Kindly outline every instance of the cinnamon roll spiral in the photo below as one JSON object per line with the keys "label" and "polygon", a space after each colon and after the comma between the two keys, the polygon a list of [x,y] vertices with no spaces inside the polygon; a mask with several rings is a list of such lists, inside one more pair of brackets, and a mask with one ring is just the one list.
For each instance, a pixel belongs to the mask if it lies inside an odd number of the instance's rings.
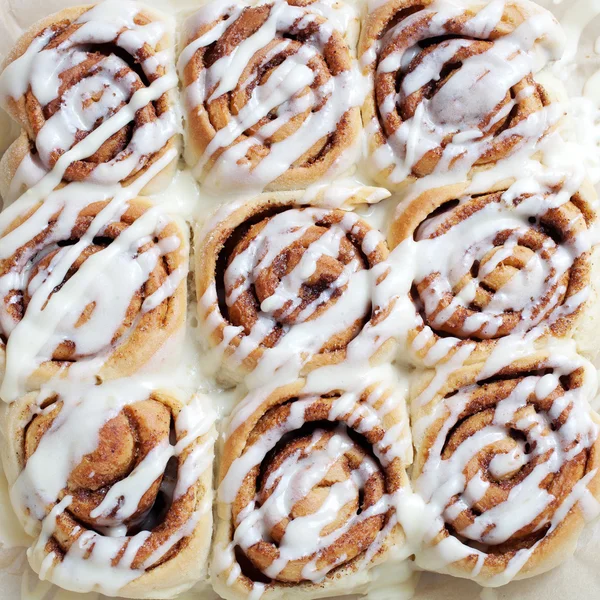
{"label": "cinnamon roll spiral", "polygon": [[[427,503],[427,525],[424,548],[415,557],[421,567],[477,580],[484,585],[500,585],[509,581],[535,575],[554,567],[572,552],[586,520],[597,516],[600,494],[598,426],[600,419],[588,405],[596,393],[596,379],[593,367],[577,357],[563,356],[556,352],[522,359],[492,374],[480,364],[454,371],[443,383],[432,374],[424,376],[414,391],[411,407],[416,458],[412,475],[414,490]],[[434,394],[428,389],[435,384]]]}
{"label": "cinnamon roll spiral", "polygon": [[339,164],[344,154],[357,143],[361,124],[356,72],[344,34],[328,21],[314,0],[279,0],[253,5],[241,0],[216,0],[202,8],[188,20],[186,46],[180,57],[180,70],[186,95],[187,123],[187,161],[199,179],[214,187],[252,186],[261,190],[301,189],[345,166]]}
{"label": "cinnamon roll spiral", "polygon": [[[5,109],[23,127],[31,141],[22,140],[11,148],[12,162],[19,163],[31,154],[48,171],[54,168],[65,153],[73,154],[62,175],[65,182],[80,181],[127,185],[144,173],[162,156],[176,146],[179,124],[174,105],[174,92],[168,89],[176,86],[171,42],[165,22],[157,15],[136,3],[125,0],[116,12],[111,4],[67,8],[33,26],[19,41],[5,63],[0,88]],[[171,161],[171,167],[163,169],[145,188],[150,194],[167,181],[176,161]]]}
{"label": "cinnamon roll spiral", "polygon": [[[365,72],[373,78],[373,91],[369,94],[363,107],[363,116],[369,137],[369,165],[375,179],[392,188],[436,172],[453,170],[468,173],[474,168],[485,168],[526,145],[533,146],[563,115],[559,106],[551,106],[551,96],[534,78],[533,46],[543,42],[548,30],[558,26],[550,13],[530,3],[513,2],[488,4],[482,1],[460,6],[450,3],[434,3],[429,0],[391,0],[382,4],[368,15],[360,41],[359,56]],[[537,28],[541,19],[548,27]]]}
{"label": "cinnamon roll spiral", "polygon": [[27,555],[31,566],[40,576],[68,590],[80,592],[97,591],[122,597],[169,597],[190,587],[200,576],[208,554],[211,525],[211,493],[213,429],[199,397],[186,405],[171,393],[150,391],[130,380],[123,380],[99,386],[74,386],[66,382],[49,392],[29,394],[12,405],[6,414],[4,455],[14,509],[26,529],[36,539]]}
{"label": "cinnamon roll spiral", "polygon": [[401,547],[404,537],[395,512],[394,498],[403,493],[406,482],[405,468],[410,460],[411,449],[403,403],[386,384],[376,383],[359,392],[329,389],[324,393],[301,380],[269,392],[262,391],[250,394],[233,413],[225,442],[220,474],[218,518],[212,565],[213,586],[225,598],[241,598],[253,594],[266,598],[280,597],[287,592],[303,597],[336,595],[368,581],[368,567],[383,560],[391,544]]}
{"label": "cinnamon roll spiral", "polygon": [[430,366],[440,359],[435,348],[444,346],[449,354],[464,346],[470,363],[485,358],[501,340],[526,338],[539,347],[548,336],[563,338],[575,336],[592,289],[591,273],[593,242],[595,190],[586,182],[574,196],[559,186],[553,190],[522,193],[516,188],[479,195],[463,195],[465,186],[451,186],[426,192],[405,207],[392,226],[390,236],[392,248],[401,245],[410,253],[413,263],[408,304],[415,311],[407,339],[414,359]]}
{"label": "cinnamon roll spiral", "polygon": [[[180,224],[164,216],[147,201],[136,199],[124,205],[108,200],[92,202],[85,198],[77,202],[64,188],[54,193],[53,197],[14,221],[0,239],[0,330],[2,338],[2,355],[6,354],[7,364],[4,385],[33,389],[43,382],[57,375],[64,375],[75,363],[81,374],[106,379],[132,374],[164,350],[184,324],[186,304],[186,278],[188,267],[188,243]],[[59,201],[63,192],[65,203]]]}
{"label": "cinnamon roll spiral", "polygon": [[[383,320],[387,314],[372,304],[371,289],[387,276],[387,247],[382,236],[354,213],[342,210],[305,206],[298,202],[298,193],[290,193],[259,196],[234,208],[224,207],[205,226],[197,247],[197,263],[196,267],[198,306],[201,325],[212,345],[220,350],[226,378],[237,380],[261,365],[257,378],[294,362],[297,375],[302,369],[342,361],[353,343],[357,343],[366,326]],[[391,343],[392,333],[373,347],[372,359],[387,352]]]}

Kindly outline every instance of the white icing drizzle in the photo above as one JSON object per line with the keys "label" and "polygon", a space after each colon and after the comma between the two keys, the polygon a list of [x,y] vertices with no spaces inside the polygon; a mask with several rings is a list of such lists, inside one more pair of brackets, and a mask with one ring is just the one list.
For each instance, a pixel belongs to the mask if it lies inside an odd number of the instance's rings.
{"label": "white icing drizzle", "polygon": [[23,159],[20,163],[10,184],[10,187],[4,198],[4,206],[8,205],[23,195],[26,190],[34,186],[46,175],[47,171],[44,166],[40,161],[38,156],[30,152]]}

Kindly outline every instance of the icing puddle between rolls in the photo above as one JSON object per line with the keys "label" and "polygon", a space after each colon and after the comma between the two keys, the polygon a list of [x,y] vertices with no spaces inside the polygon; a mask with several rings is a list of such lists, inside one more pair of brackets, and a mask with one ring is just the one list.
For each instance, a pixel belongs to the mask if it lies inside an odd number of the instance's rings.
{"label": "icing puddle between rolls", "polygon": [[[402,218],[402,209],[429,188],[460,184],[487,148],[477,137],[456,136],[440,163],[458,160],[451,172],[441,168],[386,201],[386,193],[371,187],[355,213],[337,226],[331,226],[260,305],[261,314],[229,359],[241,363],[260,346],[261,362],[246,378],[247,395],[214,382],[214,370],[228,352],[230,340],[241,334],[242,325],[227,325],[222,340],[210,350],[201,349],[197,338],[210,335],[218,323],[210,318],[198,328],[195,303],[188,305],[188,328],[153,356],[143,371],[113,392],[107,383],[112,416],[125,405],[141,400],[145,390],[173,387],[174,383],[189,395],[200,389],[194,403],[214,409],[221,418],[238,405],[229,426],[222,420],[221,433],[230,435],[252,417],[275,390],[306,375],[299,400],[277,435],[299,428],[314,397],[336,391],[327,419],[358,425],[362,434],[371,430],[404,403],[393,395],[384,400],[386,388],[394,388],[398,398],[409,397],[409,384],[419,379],[411,373],[409,354],[417,355],[419,367],[436,367],[433,376],[414,398],[412,419],[416,438],[433,425],[441,410],[426,411],[455,371],[472,363],[480,350],[480,344],[462,341],[448,329],[457,310],[480,298],[477,295],[518,248],[530,250],[524,267],[478,313],[465,317],[462,328],[480,339],[494,339],[503,323],[494,315],[508,308],[521,311],[521,322],[512,330],[520,336],[518,344],[503,338],[491,346],[476,380],[488,380],[516,360],[550,348],[550,359],[542,360],[546,374],[540,377],[527,373],[512,393],[496,406],[496,417],[454,456],[441,484],[432,473],[441,470],[425,461],[422,478],[415,483],[419,496],[405,486],[384,495],[357,518],[358,525],[372,516],[391,515],[362,560],[367,564],[389,534],[400,523],[407,538],[392,555],[389,565],[375,566],[370,580],[372,598],[382,597],[389,588],[412,597],[412,570],[405,559],[416,554],[419,567],[441,570],[455,561],[476,555],[475,569],[484,568],[485,554],[448,537],[433,549],[426,546],[450,512],[455,518],[483,498],[489,484],[478,476],[459,482],[463,468],[485,443],[494,443],[501,427],[513,427],[523,394],[553,395],[562,378],[583,372],[580,386],[568,391],[549,411],[558,419],[572,397],[595,398],[596,369],[575,354],[575,341],[552,341],[544,347],[549,324],[569,324],[576,317],[591,292],[586,286],[569,291],[562,284],[565,274],[582,264],[599,240],[597,222],[586,222],[585,209],[567,213],[572,218],[559,238],[549,234],[537,243],[522,241],[531,237],[532,220],[547,210],[563,208],[581,188],[588,172],[593,176],[599,164],[597,78],[589,77],[583,97],[547,107],[505,134],[522,137],[514,152],[492,169],[475,173],[469,187],[462,187],[460,197],[485,194],[490,189],[500,189],[500,201],[489,202],[458,224],[444,225],[444,214],[427,214],[416,233],[401,240],[385,258],[367,270],[350,260],[335,281],[335,299],[320,320],[312,318],[334,294],[330,288],[302,307],[293,304],[303,283],[316,271],[317,256],[336,257],[358,217],[377,227]],[[170,253],[186,254],[184,263],[174,270],[143,301],[138,320],[174,295],[187,273],[187,244],[180,237],[166,237],[139,264],[133,258],[138,240],[159,234],[168,219],[187,220],[196,228],[196,240],[216,227],[255,195],[248,188],[261,190],[319,138],[323,131],[300,126],[291,146],[264,161],[242,196],[225,205],[207,222],[207,217],[224,202],[222,196],[206,192],[218,183],[217,175],[234,186],[241,175],[226,157],[243,151],[232,146],[221,155],[206,187],[196,185],[190,170],[181,166],[169,188],[156,195],[158,207],[149,210],[96,257],[79,268],[72,285],[55,290],[81,250],[93,244],[98,233],[178,155],[174,147],[161,156],[129,186],[74,183],[52,192],[73,159],[87,158],[151,99],[155,100],[178,85],[173,68],[142,91],[134,92],[123,107],[72,149],[64,152],[48,175],[35,157],[23,162],[10,187],[11,203],[0,219],[4,231],[25,207],[36,207],[42,198],[46,207],[20,232],[28,240],[43,231],[47,218],[64,209],[64,227],[70,226],[68,210],[82,196],[111,200],[76,245],[63,246],[64,259],[33,295],[25,318],[10,333],[7,354],[7,375],[0,390],[5,400],[16,400],[27,391],[27,376],[51,358],[58,326],[73,334],[75,323],[69,323],[69,311],[92,302],[101,307],[104,301],[111,326],[90,322],[88,329],[72,339],[86,356],[69,370],[67,387],[76,379],[94,378],[108,359],[106,352],[128,302],[107,306],[108,293],[100,285],[94,293],[93,278],[114,268],[125,255],[120,278],[107,276],[106,283],[127,287],[124,299],[140,284],[126,269],[134,270],[143,282],[163,258]],[[299,499],[294,494],[311,489],[339,458],[352,450],[353,439],[344,427],[313,431],[308,448],[318,448],[312,455],[304,450],[286,455],[265,484],[270,498],[257,508],[252,501],[240,511],[234,542],[247,551],[261,537],[255,522],[284,518]],[[376,441],[373,459],[369,453],[350,477],[331,486],[327,502],[316,513],[295,519],[280,543],[281,554],[265,571],[269,577],[277,577],[287,563],[319,551],[347,530],[338,528],[325,539],[315,534],[315,522],[322,528],[335,522],[337,513],[355,495],[362,494],[366,480],[398,458],[409,463],[408,416],[402,410],[383,439]],[[343,188],[334,190],[311,186],[299,203],[320,206],[286,217],[286,211],[268,217],[263,236],[283,233],[283,248],[303,236],[317,220],[353,202],[360,186],[370,182],[359,172],[339,180]],[[133,559],[134,546],[114,570],[107,565],[116,550],[98,545],[92,556],[102,570],[84,570],[82,556],[71,550],[59,569],[81,569],[80,591],[95,589],[114,594],[141,573],[128,567],[127,559]],[[28,499],[14,501],[32,509],[31,490],[26,490],[28,471],[49,476],[50,496],[64,488],[69,468],[77,462],[67,444],[58,448],[59,436],[43,438],[57,459],[29,463],[11,494]],[[240,250],[224,272],[229,291],[225,303],[230,309],[275,257],[263,256],[254,264],[262,238]],[[585,411],[571,413],[544,450],[570,456],[591,449],[598,426]],[[350,95],[344,76],[314,93],[316,103],[324,101],[333,124],[339,115],[362,104],[366,89],[357,63]],[[229,146],[242,131],[280,104],[277,94],[293,95],[298,89],[260,89],[256,93],[264,114],[242,109],[228,129],[215,138],[210,151]],[[369,320],[347,344],[342,362],[332,363],[305,374],[324,341],[370,311],[386,318]],[[273,440],[258,441],[255,452],[234,460],[217,493],[221,501],[231,503],[236,497],[241,479],[274,448]],[[140,144],[139,154],[150,155],[180,132],[178,107],[147,126],[132,148]],[[551,77],[559,78],[570,72],[577,41],[589,19],[592,3],[578,2],[577,11],[568,12],[566,59],[552,67]],[[492,60],[512,56],[515,46],[526,54],[531,49],[531,31],[553,31],[553,39],[558,47],[564,42],[552,23],[535,17],[519,35],[507,36],[506,46],[492,52]],[[138,466],[137,479],[133,479],[130,491],[123,491],[125,514],[128,502],[136,502],[133,481],[144,481],[146,487],[175,453],[179,445],[160,447]],[[589,520],[598,514],[599,506],[584,485],[595,477],[593,469],[564,499],[563,511],[547,522],[550,532],[559,526],[560,516],[577,504]],[[490,467],[499,480],[531,460],[522,439],[506,454],[497,454]],[[240,48],[238,66],[217,62],[207,76],[222,77],[219,92],[235,86],[252,47]],[[279,66],[281,80],[311,86],[305,64],[312,58],[301,54]],[[268,315],[294,314],[294,322],[274,348],[262,348],[261,342],[274,320]],[[352,30],[354,4],[341,12],[323,1],[317,12],[331,19],[333,29]],[[410,351],[401,354],[394,367],[371,364],[373,355],[390,355],[391,330],[400,340],[410,339]],[[536,544],[512,557],[502,575],[488,581],[488,585],[502,585],[520,571],[537,547]],[[233,582],[237,565],[232,542],[212,558],[216,572],[227,572]],[[55,525],[54,521],[70,504],[67,495],[46,518],[33,554],[41,552]],[[405,122],[400,141],[412,159],[409,170],[427,150],[416,145],[414,123]],[[504,3],[493,0],[475,25],[483,32],[499,19]],[[576,125],[570,129],[578,134],[556,151],[561,132],[555,128],[565,111]],[[303,577],[310,581],[319,581],[338,564],[319,569],[316,559],[303,565]],[[64,413],[69,440],[82,433],[77,426],[78,397],[65,400],[73,405],[73,413]],[[15,69],[3,83],[4,93],[19,94],[26,68]],[[88,424],[90,449],[74,448],[82,454],[92,450],[101,427],[109,417],[98,414]],[[22,598],[43,598],[50,584],[31,584],[25,575]],[[302,102],[288,104],[278,117],[281,127],[307,108]],[[465,410],[468,388],[451,397],[450,413],[454,419]],[[344,170],[354,159],[357,147],[342,152],[327,176]],[[369,256],[383,238],[374,230],[361,240],[361,254]],[[425,310],[436,314],[424,325],[422,312],[408,299],[416,282]],[[457,281],[472,277],[441,312],[435,308]],[[1,258],[9,258],[19,248],[16,234],[0,241]],[[507,76],[510,88],[534,67],[525,60]],[[531,475],[536,480],[557,471],[556,462],[540,462]],[[525,289],[533,297],[547,297],[548,312],[536,313],[532,302],[523,299]],[[524,415],[519,426],[541,437],[534,429],[544,424],[536,416]],[[208,467],[198,458],[191,474],[179,479],[187,487]],[[463,272],[462,251],[477,257],[479,272]],[[548,506],[548,498],[529,503],[527,517],[542,514]],[[418,86],[419,71],[406,78],[402,92],[409,96]],[[196,300],[200,306],[217,303],[217,292],[210,289]],[[530,481],[513,488],[515,504],[528,495]],[[501,231],[510,230],[501,251],[493,251],[493,240]],[[509,112],[533,91],[526,88],[502,110]],[[389,165],[390,155],[374,154],[379,171]],[[198,100],[198,90],[184,89],[182,103]],[[149,70],[175,57],[160,54],[148,65]],[[191,12],[185,2],[171,6],[178,17]],[[2,297],[13,289],[14,282],[0,278]],[[472,525],[466,536],[485,533],[485,524]],[[268,22],[254,40],[258,45],[275,22]],[[41,94],[50,96],[56,85],[49,77]],[[260,599],[265,584],[256,583],[250,597]],[[426,504],[438,485],[447,485],[441,496]],[[547,163],[544,169],[531,156],[534,147]],[[516,518],[511,530],[496,533],[507,538],[520,528]],[[229,4],[230,20],[239,13],[239,2]],[[120,161],[126,175],[137,160]],[[182,51],[178,70],[184,69],[189,50]],[[466,486],[462,498],[447,507],[448,501]],[[506,177],[517,170],[521,178],[512,185]],[[194,432],[194,439],[209,434],[209,426]],[[438,55],[421,65],[434,70]],[[183,345],[183,356],[175,359],[174,347]],[[368,3],[372,11],[385,3],[379,0]],[[490,107],[499,104],[490,90]],[[393,177],[403,179],[409,174],[400,170]],[[441,277],[426,280],[434,269]],[[158,34],[149,27],[149,42]],[[303,229],[290,230],[304,219]],[[487,589],[481,598],[496,597]],[[427,139],[429,149],[440,141]],[[71,138],[58,143],[67,149]]]}

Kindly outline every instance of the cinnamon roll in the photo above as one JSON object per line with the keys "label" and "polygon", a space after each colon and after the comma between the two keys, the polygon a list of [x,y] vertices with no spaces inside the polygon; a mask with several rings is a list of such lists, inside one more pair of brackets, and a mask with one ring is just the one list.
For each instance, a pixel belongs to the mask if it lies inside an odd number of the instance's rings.
{"label": "cinnamon roll", "polygon": [[477,195],[465,195],[466,185],[449,186],[424,193],[401,210],[391,228],[390,241],[403,265],[409,263],[407,311],[413,311],[409,320],[408,343],[412,360],[430,366],[451,356],[460,348],[467,363],[482,360],[499,345],[520,339],[539,349],[548,337],[578,339],[578,330],[593,288],[591,273],[594,238],[596,193],[590,183],[586,183],[573,195],[562,186],[528,192],[524,186],[517,184],[507,190]]}
{"label": "cinnamon roll", "polygon": [[187,137],[186,159],[198,179],[213,187],[252,187],[259,190],[282,190],[303,188],[323,177],[348,168],[348,160],[342,160],[357,143],[361,126],[360,107],[360,81],[344,33],[328,20],[319,3],[312,0],[279,0],[250,4],[241,0],[213,0],[191,17],[186,25],[185,44],[179,63],[185,94]]}
{"label": "cinnamon roll", "polygon": [[64,382],[51,390],[27,395],[9,406],[3,425],[5,434],[3,453],[14,509],[26,529],[35,539],[27,555],[34,572],[67,590],[80,592],[97,591],[108,595],[132,598],[170,597],[188,588],[201,577],[207,558],[211,534],[211,488],[214,429],[199,397],[186,404],[171,392],[152,391],[132,380],[122,380],[99,386],[82,386]]}
{"label": "cinnamon roll", "polygon": [[[239,380],[252,370],[259,381],[269,380],[278,369],[289,369],[293,378],[310,368],[343,360],[352,346],[362,346],[361,350],[367,351],[367,343],[361,344],[362,332],[385,319],[387,313],[374,303],[371,291],[387,277],[389,269],[386,262],[388,251],[383,236],[353,212],[303,205],[301,193],[262,194],[252,200],[223,207],[205,226],[196,245],[196,268],[198,308],[202,331],[220,355],[225,379]],[[385,356],[393,344],[391,332],[382,331],[373,343],[368,357],[375,361]]]}
{"label": "cinnamon roll", "polygon": [[[167,23],[157,14],[135,2],[113,0],[98,5],[67,8],[39,22],[23,35],[6,61],[0,81],[0,90],[4,107],[29,135],[11,148],[11,162],[18,164],[26,160],[38,161],[46,171],[58,168],[65,182],[79,181],[127,185],[144,173],[160,158],[176,146],[179,126],[174,96],[177,80],[174,70],[172,42]],[[145,186],[146,192],[151,193],[168,181],[177,161],[173,160]]]}
{"label": "cinnamon roll", "polygon": [[412,448],[402,398],[384,383],[374,382],[363,388],[339,390],[332,385],[308,378],[271,390],[260,390],[249,395],[233,413],[224,444],[218,492],[218,521],[211,568],[214,589],[226,599],[255,597],[270,598],[293,596],[310,598],[350,593],[369,581],[369,568],[385,559],[391,547],[401,548],[405,538],[396,513],[396,499],[406,491],[407,480],[405,470],[411,459]]}
{"label": "cinnamon roll", "polygon": [[424,375],[414,390],[411,408],[416,457],[412,475],[414,490],[425,502],[427,518],[423,549],[416,554],[417,564],[424,568],[473,579],[485,585],[495,586],[541,573],[557,565],[572,553],[585,522],[598,515],[600,494],[598,416],[589,406],[597,391],[595,369],[580,358],[553,352],[521,359],[495,372],[479,364],[463,368],[441,379],[433,373]]}
{"label": "cinnamon roll", "polygon": [[536,142],[556,124],[564,113],[559,106],[553,105],[550,93],[534,79],[534,47],[544,43],[558,59],[559,27],[551,14],[534,4],[511,0],[505,3],[470,2],[462,5],[426,0],[391,0],[381,3],[368,15],[359,43],[359,57],[364,70],[373,80],[373,91],[367,96],[363,109],[363,117],[368,134],[369,166],[375,179],[391,189],[431,174],[450,171],[467,174],[474,168],[484,168],[524,147],[534,153]]}
{"label": "cinnamon roll", "polygon": [[94,377],[102,380],[131,375],[152,360],[159,361],[184,326],[186,306],[186,277],[188,270],[188,238],[178,222],[168,218],[147,201],[136,199],[129,202],[74,197],[69,186],[54,192],[52,196],[12,222],[0,238],[0,328],[2,339],[2,355],[7,354],[2,393],[5,400],[14,399],[23,389],[30,390],[53,377],[66,375],[73,367],[80,377]]}

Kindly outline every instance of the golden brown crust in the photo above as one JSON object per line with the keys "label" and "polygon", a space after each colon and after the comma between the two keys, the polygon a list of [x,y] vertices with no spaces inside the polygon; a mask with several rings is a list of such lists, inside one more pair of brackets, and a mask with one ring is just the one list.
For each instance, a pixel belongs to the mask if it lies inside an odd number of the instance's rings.
{"label": "golden brown crust", "polygon": [[22,130],[19,136],[11,145],[2,156],[0,163],[0,194],[4,201],[5,205],[13,200],[26,191],[26,186],[20,182],[15,182],[15,176],[20,165],[31,149],[31,145],[26,132]]}

